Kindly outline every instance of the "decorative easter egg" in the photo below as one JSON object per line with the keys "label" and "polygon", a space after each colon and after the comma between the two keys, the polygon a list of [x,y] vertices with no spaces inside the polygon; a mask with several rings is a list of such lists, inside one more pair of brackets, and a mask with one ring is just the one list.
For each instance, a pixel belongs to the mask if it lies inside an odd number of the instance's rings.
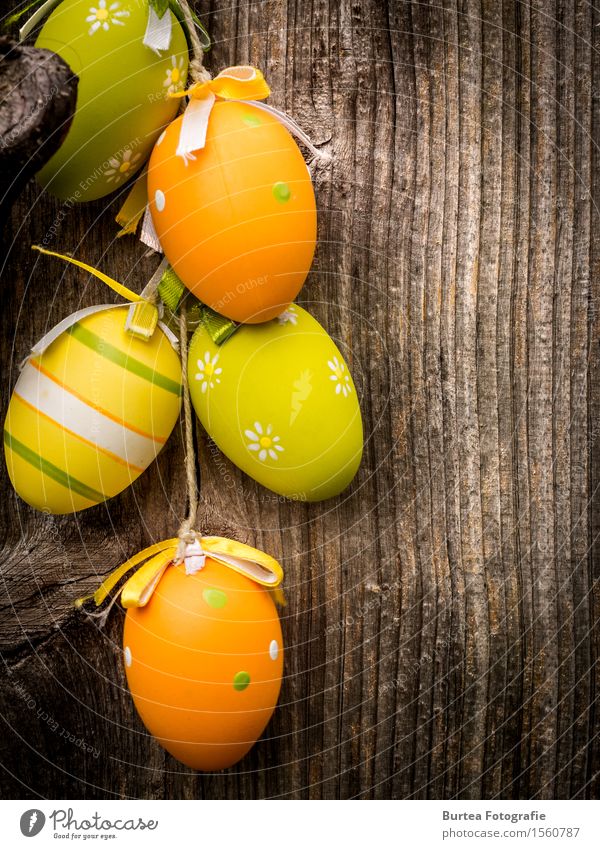
{"label": "decorative easter egg", "polygon": [[79,78],[76,114],[65,140],[59,150],[38,174],[39,183],[61,198],[77,202],[101,198],[118,188],[144,164],[161,130],[177,113],[180,101],[168,97],[168,92],[183,90],[187,78],[188,52],[186,39],[180,24],[170,11],[172,27],[169,50],[158,53],[143,43],[149,12],[148,0],[63,0],[47,19],[36,42],[37,47],[46,48],[60,55]]}
{"label": "decorative easter egg", "polygon": [[119,493],[137,478],[159,453],[178,419],[181,400],[181,361],[170,340],[159,326],[148,341],[137,338],[124,329],[129,306],[84,309],[58,325],[55,332],[66,326],[48,346],[38,345],[23,368],[10,401],[4,427],[5,456],[11,481],[18,494],[33,507],[56,514],[70,513],[90,507]]}
{"label": "decorative easter egg", "polygon": [[233,765],[245,755],[263,732],[273,712],[279,696],[283,666],[283,643],[279,619],[270,593],[249,578],[208,557],[201,571],[187,576],[184,566],[170,566],[164,574],[146,607],[130,608],[126,615],[123,642],[127,682],[137,709],[146,727],[173,756],[188,766],[205,771],[219,770]]}
{"label": "decorative easter egg", "polygon": [[304,282],[313,259],[316,239],[316,213],[314,193],[309,173],[301,153],[289,132],[275,117],[255,106],[240,102],[216,101],[210,114],[205,147],[195,152],[188,162],[176,153],[183,118],[175,120],[157,142],[149,162],[148,193],[154,227],[169,262],[185,285],[203,302],[219,313],[239,322],[260,323],[275,317],[294,299]]}
{"label": "decorative easter egg", "polygon": [[262,485],[290,499],[316,501],[335,496],[348,486],[357,471],[362,455],[362,421],[354,383],[344,359],[332,340],[315,319],[297,305],[291,305],[276,320],[256,326],[242,326],[219,347],[215,344],[204,326],[198,328],[190,344],[188,370],[192,400],[198,416],[213,441],[236,465]]}

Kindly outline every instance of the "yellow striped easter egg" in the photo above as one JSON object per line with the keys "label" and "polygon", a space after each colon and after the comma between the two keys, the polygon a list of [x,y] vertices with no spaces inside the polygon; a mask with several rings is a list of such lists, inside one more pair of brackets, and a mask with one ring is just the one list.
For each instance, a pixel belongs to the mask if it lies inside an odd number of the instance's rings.
{"label": "yellow striped easter egg", "polygon": [[40,353],[33,353],[22,370],[10,401],[4,428],[5,457],[11,481],[19,496],[33,507],[56,514],[70,513],[91,507],[121,492],[143,472],[163,447],[178,418],[181,401],[181,361],[160,325],[148,341],[136,337],[125,329],[129,306],[92,311],[84,310]]}

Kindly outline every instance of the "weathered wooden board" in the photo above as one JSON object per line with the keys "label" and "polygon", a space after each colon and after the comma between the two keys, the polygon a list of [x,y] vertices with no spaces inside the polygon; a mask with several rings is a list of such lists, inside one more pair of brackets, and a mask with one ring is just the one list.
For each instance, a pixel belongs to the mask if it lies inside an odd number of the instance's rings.
{"label": "weathered wooden board", "polygon": [[[237,472],[199,433],[203,528],[240,537],[283,557],[289,605],[284,613],[287,675],[279,708],[265,738],[239,767],[215,776],[196,775],[174,762],[145,734],[126,693],[119,655],[122,615],[115,612],[104,631],[74,613],[69,604],[128,554],[173,532],[184,512],[181,433],[129,493],[79,516],[57,520],[36,514],[14,498],[2,465],[2,658],[0,758],[4,796],[188,798],[269,797],[511,798],[588,797],[598,794],[597,628],[600,455],[599,305],[600,12],[584,0],[402,2],[298,0],[239,3],[196,4],[214,38],[209,69],[247,61],[262,67],[273,88],[272,103],[290,112],[335,159],[315,175],[321,226],[317,258],[301,299],[339,342],[359,384],[366,429],[365,460],[353,489],[331,504],[284,503]],[[120,199],[70,209],[28,185],[5,233],[0,336],[4,409],[22,357],[47,327],[78,306],[107,300],[100,284],[28,250],[33,241],[71,251],[139,290],[157,263],[135,241],[115,240],[114,216]]]}

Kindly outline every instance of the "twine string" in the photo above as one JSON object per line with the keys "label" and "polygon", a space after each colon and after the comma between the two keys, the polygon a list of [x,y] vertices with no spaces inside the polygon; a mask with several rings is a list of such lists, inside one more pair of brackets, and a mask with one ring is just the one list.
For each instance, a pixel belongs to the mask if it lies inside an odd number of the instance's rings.
{"label": "twine string", "polygon": [[[180,338],[180,350],[182,365],[182,389],[183,393],[185,466],[187,490],[188,512],[178,531],[179,545],[173,562],[178,563],[183,561],[187,544],[195,541],[196,535],[193,529],[198,507],[198,491],[195,462],[196,462],[193,439],[193,421],[188,379],[187,309],[183,304],[180,308],[179,322]],[[197,32],[188,0],[179,0],[179,6],[182,12],[191,43],[192,55],[189,67],[190,76],[194,82],[201,83],[211,81],[211,75],[204,67],[204,50]],[[162,263],[157,273],[161,272],[156,284],[157,289],[163,270]]]}
{"label": "twine string", "polygon": [[80,608],[87,618],[97,620],[97,626],[99,630],[102,630],[105,626],[112,610],[119,597],[119,593],[116,593],[110,600],[108,605],[104,610],[92,612],[84,608]]}
{"label": "twine string", "polygon": [[196,30],[196,26],[187,0],[179,0],[179,6],[183,14],[184,20],[188,31],[192,49],[192,57],[189,67],[190,75],[193,81],[199,83],[207,82],[211,80],[211,74],[204,67],[203,59],[204,55],[204,51],[200,39]]}
{"label": "twine string", "polygon": [[180,348],[182,364],[182,382],[184,417],[185,467],[186,475],[188,506],[188,512],[178,531],[178,536],[180,541],[174,562],[179,563],[183,561],[187,544],[195,541],[196,535],[193,529],[198,507],[198,493],[193,436],[193,423],[192,410],[188,382],[187,310],[184,304],[180,309],[179,323],[180,337]]}
{"label": "twine string", "polygon": [[[178,531],[179,543],[174,562],[179,564],[183,561],[187,544],[195,541],[196,536],[193,529],[198,507],[198,492],[195,461],[196,461],[193,440],[193,422],[188,380],[187,310],[185,305],[181,305],[179,318],[180,340],[180,349],[182,364],[182,381],[184,420],[185,467],[187,488],[188,512]],[[188,0],[179,0],[179,6],[182,12],[191,43],[192,55],[189,67],[190,76],[195,83],[209,82],[213,76],[203,67],[204,52],[189,5]]]}

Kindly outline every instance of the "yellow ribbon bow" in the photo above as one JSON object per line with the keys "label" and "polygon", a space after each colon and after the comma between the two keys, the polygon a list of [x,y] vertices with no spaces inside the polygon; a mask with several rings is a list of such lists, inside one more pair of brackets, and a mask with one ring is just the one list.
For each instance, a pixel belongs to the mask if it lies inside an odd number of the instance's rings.
{"label": "yellow ribbon bow", "polygon": [[187,573],[192,574],[203,567],[204,557],[209,557],[245,576],[262,586],[275,591],[275,599],[280,605],[284,603],[282,592],[277,590],[283,578],[283,571],[279,563],[271,556],[248,545],[229,539],[215,536],[203,537],[196,535],[194,543],[188,543],[181,552],[181,541],[177,538],[162,541],[146,548],[128,560],[108,575],[94,594],[77,599],[74,605],[79,608],[88,601],[93,599],[97,607],[103,603],[121,579],[134,568],[139,566],[124,585],[120,592],[121,602],[124,608],[141,607],[147,605],[162,576],[169,565],[184,561]]}
{"label": "yellow ribbon bow", "polygon": [[186,90],[177,92],[170,92],[169,97],[180,98],[187,96],[193,99],[203,99],[212,94],[214,97],[225,100],[262,100],[270,96],[270,88],[261,71],[253,66],[233,66],[223,70],[213,79],[196,83]]}
{"label": "yellow ribbon bow", "polygon": [[131,303],[125,328],[129,332],[142,339],[147,340],[151,338],[158,324],[159,318],[159,312],[156,304],[146,298],[144,293],[138,294],[122,284],[90,265],[70,256],[46,249],[38,245],[32,245],[31,249],[46,255],[58,258],[88,272],[104,282],[113,291]]}

